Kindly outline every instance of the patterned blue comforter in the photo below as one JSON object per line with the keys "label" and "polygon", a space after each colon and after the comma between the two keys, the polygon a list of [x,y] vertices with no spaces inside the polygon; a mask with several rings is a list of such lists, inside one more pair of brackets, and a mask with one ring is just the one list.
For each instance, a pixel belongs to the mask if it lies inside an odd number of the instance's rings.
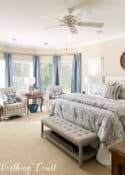
{"label": "patterned blue comforter", "polygon": [[113,100],[100,97],[90,96],[78,93],[73,93],[75,94],[65,94],[60,96],[60,98],[56,99],[54,102],[53,107],[51,113],[51,115],[55,115],[63,118],[91,131],[95,132],[98,136],[100,140],[100,142],[107,146],[117,141],[121,141],[121,140],[125,139],[125,129],[124,131],[125,125],[125,104],[117,102],[117,100]]}

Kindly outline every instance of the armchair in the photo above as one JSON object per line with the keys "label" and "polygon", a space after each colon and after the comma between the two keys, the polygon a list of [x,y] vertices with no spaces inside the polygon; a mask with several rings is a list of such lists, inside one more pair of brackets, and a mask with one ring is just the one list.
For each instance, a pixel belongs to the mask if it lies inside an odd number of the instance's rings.
{"label": "armchair", "polygon": [[15,93],[16,95],[16,89],[14,87],[11,87],[7,88],[1,88],[0,91],[2,98],[2,116],[4,117],[8,117],[8,118],[12,116],[19,115],[25,115],[27,111],[27,102],[25,98],[21,97],[15,97],[16,99],[14,103],[8,103],[7,98],[8,95],[13,94]]}
{"label": "armchair", "polygon": [[53,102],[59,95],[63,94],[63,90],[62,86],[49,86],[47,89],[47,107],[49,112],[51,109],[51,105],[52,107]]}

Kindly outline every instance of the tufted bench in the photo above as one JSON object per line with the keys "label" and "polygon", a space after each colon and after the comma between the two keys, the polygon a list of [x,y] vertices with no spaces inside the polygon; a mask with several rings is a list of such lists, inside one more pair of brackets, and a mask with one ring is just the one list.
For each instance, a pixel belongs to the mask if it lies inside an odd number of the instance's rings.
{"label": "tufted bench", "polygon": [[[97,146],[98,140],[97,136],[96,134],[81,127],[68,121],[63,119],[59,117],[53,116],[54,117],[49,117],[41,120],[41,137],[43,137],[44,131],[44,125],[45,125],[53,131],[65,139],[72,143],[78,147],[78,156],[74,156],[74,154],[70,152],[65,148],[65,150],[59,143],[59,141],[55,142],[54,143],[58,146],[59,146],[65,151],[71,155],[73,157],[78,160],[80,168],[82,165],[83,160],[89,159],[90,158],[94,156],[95,156],[96,152],[86,155],[86,153],[84,153],[83,148],[88,145],[94,144],[94,142]],[[54,140],[49,139],[52,141]]]}

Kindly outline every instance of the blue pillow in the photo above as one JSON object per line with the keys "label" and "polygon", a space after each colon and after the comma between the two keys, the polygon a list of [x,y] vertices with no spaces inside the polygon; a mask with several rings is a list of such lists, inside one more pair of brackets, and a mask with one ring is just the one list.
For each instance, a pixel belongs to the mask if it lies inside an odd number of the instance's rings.
{"label": "blue pillow", "polygon": [[7,96],[7,103],[10,104],[16,103],[16,93],[11,93],[13,94],[9,94],[5,95]]}

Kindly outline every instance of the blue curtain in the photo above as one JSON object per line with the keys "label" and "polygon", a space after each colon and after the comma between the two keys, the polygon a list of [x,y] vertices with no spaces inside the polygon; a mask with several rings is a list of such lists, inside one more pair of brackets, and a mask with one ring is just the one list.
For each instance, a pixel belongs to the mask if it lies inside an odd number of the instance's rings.
{"label": "blue curtain", "polygon": [[72,74],[71,87],[71,92],[81,92],[81,54],[75,54],[73,58],[72,70]]}
{"label": "blue curtain", "polygon": [[40,90],[41,88],[41,83],[40,70],[40,56],[34,55],[33,58],[33,75],[35,78],[35,84]]}
{"label": "blue curtain", "polygon": [[60,83],[60,56],[54,55],[53,58],[53,84],[55,85],[59,85]]}
{"label": "blue curtain", "polygon": [[4,53],[5,63],[5,85],[6,87],[10,87],[13,86],[13,73],[12,62],[12,58],[11,53]]}

